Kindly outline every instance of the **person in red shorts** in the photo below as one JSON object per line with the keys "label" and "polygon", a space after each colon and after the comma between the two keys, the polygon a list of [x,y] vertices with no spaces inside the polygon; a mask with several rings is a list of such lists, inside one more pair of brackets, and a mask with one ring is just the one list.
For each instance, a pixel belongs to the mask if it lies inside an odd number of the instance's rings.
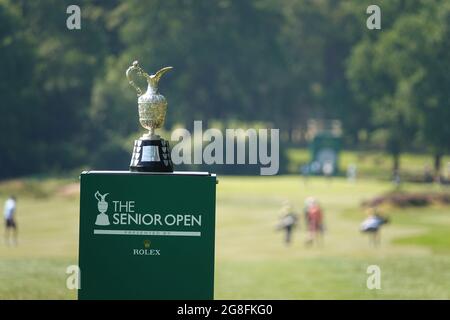
{"label": "person in red shorts", "polygon": [[307,245],[314,245],[312,244],[323,245],[323,234],[324,230],[323,217],[323,212],[317,200],[313,200],[309,206],[307,210],[308,222],[308,238],[306,242]]}

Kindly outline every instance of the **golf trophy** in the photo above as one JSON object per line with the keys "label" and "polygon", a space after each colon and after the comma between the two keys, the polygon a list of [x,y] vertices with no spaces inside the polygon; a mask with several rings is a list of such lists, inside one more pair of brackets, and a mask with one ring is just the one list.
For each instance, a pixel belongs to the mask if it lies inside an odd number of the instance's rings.
{"label": "golf trophy", "polygon": [[[78,264],[84,275],[77,280],[78,300],[198,300],[214,299],[216,200],[216,190],[217,178],[215,174],[204,172],[174,171],[168,142],[156,134],[155,130],[163,126],[168,102],[158,91],[158,81],[172,67],[166,67],[149,76],[136,61],[125,71],[128,82],[137,92],[139,122],[147,131],[135,141],[129,171],[117,170],[97,171],[91,169],[80,174],[80,198]],[[144,78],[148,86],[144,91]],[[123,78],[123,84],[128,86]]]}
{"label": "golf trophy", "polygon": [[[140,124],[149,132],[142,135],[139,139],[134,141],[134,147],[130,167],[130,171],[137,172],[173,172],[173,166],[170,153],[169,143],[158,135],[155,134],[155,130],[162,127],[164,122],[167,108],[167,102],[164,96],[158,93],[158,83],[162,75],[173,68],[167,67],[161,69],[152,75],[147,74],[139,65],[138,61],[134,61],[132,65],[126,70],[126,76],[131,86],[136,90],[138,98],[138,104],[139,118]],[[146,79],[148,85],[145,93],[139,88],[131,78],[132,72]]]}

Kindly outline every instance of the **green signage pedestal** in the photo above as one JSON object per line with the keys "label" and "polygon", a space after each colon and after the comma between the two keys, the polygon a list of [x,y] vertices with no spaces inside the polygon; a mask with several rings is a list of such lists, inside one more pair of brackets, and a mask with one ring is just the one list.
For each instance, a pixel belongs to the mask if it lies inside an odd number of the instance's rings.
{"label": "green signage pedestal", "polygon": [[212,174],[189,172],[159,173],[139,173],[108,171],[89,171],[81,174],[80,222],[79,245],[80,288],[78,292],[78,299],[213,299],[214,288],[215,204],[216,176]]}

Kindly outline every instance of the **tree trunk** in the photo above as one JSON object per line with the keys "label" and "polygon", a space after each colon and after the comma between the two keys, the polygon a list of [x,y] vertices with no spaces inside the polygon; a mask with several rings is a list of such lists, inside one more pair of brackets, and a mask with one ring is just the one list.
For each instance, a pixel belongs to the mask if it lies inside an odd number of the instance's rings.
{"label": "tree trunk", "polygon": [[434,156],[434,178],[435,182],[440,182],[440,176],[441,166],[442,154],[438,153],[437,152]]}
{"label": "tree trunk", "polygon": [[394,176],[399,173],[400,165],[400,154],[398,153],[394,153],[393,156],[393,174]]}
{"label": "tree trunk", "polygon": [[401,184],[400,175],[400,153],[394,153],[393,156],[393,166],[392,179],[396,187],[396,188],[400,188],[400,182]]}

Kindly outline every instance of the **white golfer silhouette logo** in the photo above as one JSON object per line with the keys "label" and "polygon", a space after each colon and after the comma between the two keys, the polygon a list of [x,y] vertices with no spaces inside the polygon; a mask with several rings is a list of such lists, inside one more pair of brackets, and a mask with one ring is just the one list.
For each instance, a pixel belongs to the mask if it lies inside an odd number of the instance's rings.
{"label": "white golfer silhouette logo", "polygon": [[104,226],[110,225],[109,218],[107,214],[105,214],[108,208],[108,202],[105,201],[106,196],[110,193],[103,194],[103,195],[98,192],[100,191],[97,191],[94,195],[98,202],[97,206],[100,213],[97,216],[95,223],[95,225],[99,225]]}

